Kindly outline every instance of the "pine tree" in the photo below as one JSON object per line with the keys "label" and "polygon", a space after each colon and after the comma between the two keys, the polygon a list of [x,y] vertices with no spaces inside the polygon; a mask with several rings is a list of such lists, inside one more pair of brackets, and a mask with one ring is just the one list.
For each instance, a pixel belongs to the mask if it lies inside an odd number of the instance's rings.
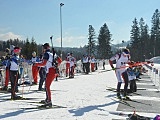
{"label": "pine tree", "polygon": [[6,43],[4,40],[2,44],[3,50],[5,50],[7,48]]}
{"label": "pine tree", "polygon": [[96,45],[95,46],[96,39],[95,41],[96,38],[95,31],[92,25],[89,25],[89,32],[88,43],[87,47],[88,55],[90,56],[94,55],[95,57]]}
{"label": "pine tree", "polygon": [[23,48],[23,55],[25,55],[26,59],[31,59],[30,45],[29,39],[27,38]]}
{"label": "pine tree", "polygon": [[130,39],[131,41],[130,46],[129,50],[130,48],[132,60],[136,61],[140,61],[141,55],[139,54],[140,52],[140,50],[142,46],[140,46],[140,32],[138,24],[136,17],[133,22],[133,25],[132,26]]}
{"label": "pine tree", "polygon": [[106,22],[100,29],[98,39],[98,52],[99,58],[102,58],[100,59],[105,58],[110,58],[112,53],[111,50],[111,45],[110,47],[111,41],[111,35],[107,25],[106,26]]}
{"label": "pine tree", "polygon": [[140,34],[140,41],[139,46],[141,46],[139,49],[140,53],[139,51],[140,57],[140,61],[144,61],[147,57],[148,54],[146,53],[149,53],[149,46],[150,48],[149,41],[148,27],[147,23],[145,26],[145,23],[143,19],[144,18],[141,18],[139,24],[140,28],[139,26]]}
{"label": "pine tree", "polygon": [[31,52],[31,55],[34,50],[37,54],[38,55],[37,51],[38,53],[37,45],[35,41],[34,37],[32,37],[30,47],[30,54]]}
{"label": "pine tree", "polygon": [[145,44],[141,46],[144,46],[144,57],[145,59],[149,59],[151,57],[149,53],[151,53],[151,45],[150,41],[149,28],[147,24],[144,26],[143,34],[141,34],[141,38],[146,42],[143,43]]}
{"label": "pine tree", "polygon": [[160,13],[158,9],[156,9],[152,17],[151,23],[152,21],[151,32],[151,40],[153,48],[152,47],[153,53],[152,51],[153,56],[155,56],[160,55],[160,48],[159,50],[160,46]]}

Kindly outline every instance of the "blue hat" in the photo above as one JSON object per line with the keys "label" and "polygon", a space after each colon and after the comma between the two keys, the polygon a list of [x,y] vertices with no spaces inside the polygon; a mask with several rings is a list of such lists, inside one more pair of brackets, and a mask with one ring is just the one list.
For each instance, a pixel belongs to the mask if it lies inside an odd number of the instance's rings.
{"label": "blue hat", "polygon": [[125,55],[129,55],[130,53],[129,49],[125,48],[123,51],[124,56]]}

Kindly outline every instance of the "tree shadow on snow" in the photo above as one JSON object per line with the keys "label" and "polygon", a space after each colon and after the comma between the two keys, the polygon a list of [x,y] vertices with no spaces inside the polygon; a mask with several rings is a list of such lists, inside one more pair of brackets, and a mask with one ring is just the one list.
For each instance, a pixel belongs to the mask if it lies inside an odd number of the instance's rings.
{"label": "tree shadow on snow", "polygon": [[109,103],[100,105],[95,105],[87,106],[82,108],[67,110],[71,113],[74,113],[73,117],[74,116],[80,116],[84,115],[85,112],[89,112],[95,110],[97,110],[106,111],[100,107],[104,107],[115,104],[116,103],[118,103],[114,101]]}

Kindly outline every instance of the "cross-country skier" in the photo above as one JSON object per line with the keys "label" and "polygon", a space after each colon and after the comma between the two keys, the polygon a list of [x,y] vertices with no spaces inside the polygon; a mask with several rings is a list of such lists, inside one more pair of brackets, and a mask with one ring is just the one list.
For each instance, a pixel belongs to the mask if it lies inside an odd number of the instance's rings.
{"label": "cross-country skier", "polygon": [[74,71],[76,64],[76,60],[74,56],[73,57],[73,53],[70,53],[69,61],[70,63],[70,67],[69,78],[74,78]]}
{"label": "cross-country skier", "polygon": [[70,53],[68,53],[66,57],[66,77],[68,77],[70,70],[70,60],[69,62]]}
{"label": "cross-country skier", "polygon": [[95,64],[96,60],[94,56],[91,56],[91,62],[90,60],[91,64],[91,71],[94,72],[95,70]]}
{"label": "cross-country skier", "polygon": [[32,51],[32,56],[31,61],[33,65],[32,64],[32,74],[34,82],[33,80],[32,84],[35,85],[39,84],[38,83],[38,75],[39,69],[36,65],[35,67],[34,65],[36,62],[40,62],[40,60],[38,56],[37,57],[35,50],[33,53]]}
{"label": "cross-country skier", "polygon": [[[124,86],[124,94],[123,94],[125,98],[125,99],[129,99],[128,95],[127,97],[128,82],[128,75],[126,69],[126,64],[130,62],[130,53],[129,49],[124,49],[122,53],[118,54],[117,54],[109,59],[109,63],[113,70],[115,70],[116,76],[118,80],[117,87],[117,96],[120,100],[121,98],[120,91],[121,85],[123,81],[124,80],[125,85]],[[116,60],[116,67],[113,66],[113,61]],[[121,79],[123,78],[123,80]]]}
{"label": "cross-country skier", "polygon": [[11,54],[10,49],[8,48],[6,48],[5,51],[6,54],[5,59],[3,62],[3,64],[4,64],[6,68],[5,75],[5,84],[3,88],[2,89],[2,90],[7,91],[8,90],[9,78],[9,61]]}
{"label": "cross-country skier", "polygon": [[21,99],[21,97],[16,95],[16,91],[18,91],[18,86],[19,72],[19,64],[20,60],[19,55],[21,51],[22,50],[18,47],[14,47],[13,54],[10,59],[10,73],[9,71],[10,75],[11,89],[11,99],[15,100],[20,99]]}
{"label": "cross-country skier", "polygon": [[135,66],[133,65],[135,64],[134,61],[131,61],[128,68],[127,69],[128,77],[130,84],[130,92],[133,93],[131,92],[136,92],[137,91],[136,78],[136,72],[134,70]]}
{"label": "cross-country skier", "polygon": [[[38,90],[40,91],[44,91],[45,89],[46,88],[42,88],[44,81],[45,83],[46,75],[46,71],[44,66],[40,67],[38,67],[39,71],[39,77],[40,77],[39,81],[39,85]],[[40,62],[44,61],[43,60],[43,55],[45,53],[42,53],[41,55],[40,53],[39,59],[40,57]]]}
{"label": "cross-country skier", "polygon": [[50,107],[52,106],[51,96],[51,93],[50,86],[55,77],[56,73],[56,68],[55,64],[56,60],[59,66],[62,61],[60,57],[56,55],[56,54],[53,50],[53,54],[50,50],[50,46],[49,43],[45,43],[43,46],[43,48],[45,52],[44,54],[42,63],[36,63],[33,65],[38,66],[45,66],[46,68],[46,79],[45,83],[46,87],[46,98],[47,99],[40,101],[46,105],[43,106]]}
{"label": "cross-country skier", "polygon": [[90,73],[89,72],[89,57],[88,56],[84,54],[82,59],[83,67],[83,72],[86,74]]}

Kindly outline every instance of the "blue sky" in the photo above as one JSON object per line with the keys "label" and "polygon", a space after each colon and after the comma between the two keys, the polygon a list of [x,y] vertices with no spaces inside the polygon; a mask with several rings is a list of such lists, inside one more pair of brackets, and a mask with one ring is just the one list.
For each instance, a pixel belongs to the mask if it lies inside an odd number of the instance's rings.
{"label": "blue sky", "polygon": [[143,17],[146,23],[151,27],[151,18],[156,9],[159,9],[160,5],[160,0],[0,0],[0,40],[5,40],[17,38],[25,40],[27,38],[31,39],[33,36],[37,44],[42,44],[46,42],[50,42],[49,36],[53,35],[53,45],[59,47],[61,46],[61,42],[60,15],[60,3],[64,3],[64,6],[61,7],[62,13],[62,30],[63,42],[62,47],[78,47],[86,45],[88,42],[88,29],[90,24],[94,27],[97,37],[100,29],[105,22],[107,24],[110,31],[112,35],[113,44],[123,42],[121,40],[128,41],[130,37],[130,33],[132,22],[136,16],[139,22],[139,18]]}

